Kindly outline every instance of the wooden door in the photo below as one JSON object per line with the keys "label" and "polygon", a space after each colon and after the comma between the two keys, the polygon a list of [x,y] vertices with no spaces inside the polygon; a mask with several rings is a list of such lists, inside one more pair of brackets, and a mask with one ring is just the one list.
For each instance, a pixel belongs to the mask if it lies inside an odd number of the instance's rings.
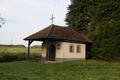
{"label": "wooden door", "polygon": [[46,56],[48,57],[46,57],[47,61],[55,61],[56,51],[56,49],[54,45],[50,45],[47,50],[49,51],[47,51],[47,55]]}

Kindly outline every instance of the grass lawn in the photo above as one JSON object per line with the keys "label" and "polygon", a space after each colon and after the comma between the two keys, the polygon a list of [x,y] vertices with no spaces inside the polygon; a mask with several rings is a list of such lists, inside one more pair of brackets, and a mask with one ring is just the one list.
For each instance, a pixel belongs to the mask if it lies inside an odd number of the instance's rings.
{"label": "grass lawn", "polygon": [[0,63],[0,80],[120,80],[120,63],[114,62],[94,61],[96,60],[88,60],[84,61],[72,61],[60,63],[52,63],[46,64],[38,62],[25,61],[21,61],[5,63]]}

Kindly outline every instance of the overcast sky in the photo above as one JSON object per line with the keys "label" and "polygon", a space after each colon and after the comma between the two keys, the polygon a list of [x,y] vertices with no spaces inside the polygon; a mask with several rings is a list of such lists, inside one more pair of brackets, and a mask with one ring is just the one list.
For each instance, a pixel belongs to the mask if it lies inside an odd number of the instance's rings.
{"label": "overcast sky", "polygon": [[[2,28],[0,28],[0,44],[22,44],[27,45],[27,41],[24,41],[23,39],[31,34],[36,32],[46,27],[51,24],[50,17],[51,19],[51,14],[54,14],[54,17],[56,17],[55,21],[54,19],[54,24],[64,26],[66,25],[64,20],[67,12],[67,8],[70,3],[70,0],[0,0],[0,11],[1,17],[2,17],[6,19],[6,21],[5,26],[4,24]],[[40,44],[35,42],[34,42],[33,44]]]}

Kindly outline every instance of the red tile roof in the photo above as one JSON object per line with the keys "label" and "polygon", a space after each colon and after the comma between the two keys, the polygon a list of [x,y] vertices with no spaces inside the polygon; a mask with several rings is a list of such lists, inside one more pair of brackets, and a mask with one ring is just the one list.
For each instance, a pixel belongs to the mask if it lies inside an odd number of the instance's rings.
{"label": "red tile roof", "polygon": [[74,30],[68,27],[59,26],[55,25],[51,25],[46,28],[40,31],[29,36],[24,39],[25,40],[34,40],[43,41],[47,39],[55,40],[68,41],[73,41],[80,42],[91,43],[92,41],[87,38]]}

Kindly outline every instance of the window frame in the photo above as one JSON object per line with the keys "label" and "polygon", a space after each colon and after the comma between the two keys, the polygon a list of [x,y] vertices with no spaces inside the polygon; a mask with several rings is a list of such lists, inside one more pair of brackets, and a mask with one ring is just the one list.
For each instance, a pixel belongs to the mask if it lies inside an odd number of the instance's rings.
{"label": "window frame", "polygon": [[77,53],[81,53],[81,45],[77,45],[76,51]]}
{"label": "window frame", "polygon": [[74,46],[72,45],[69,46],[69,51],[70,53],[74,53]]}

